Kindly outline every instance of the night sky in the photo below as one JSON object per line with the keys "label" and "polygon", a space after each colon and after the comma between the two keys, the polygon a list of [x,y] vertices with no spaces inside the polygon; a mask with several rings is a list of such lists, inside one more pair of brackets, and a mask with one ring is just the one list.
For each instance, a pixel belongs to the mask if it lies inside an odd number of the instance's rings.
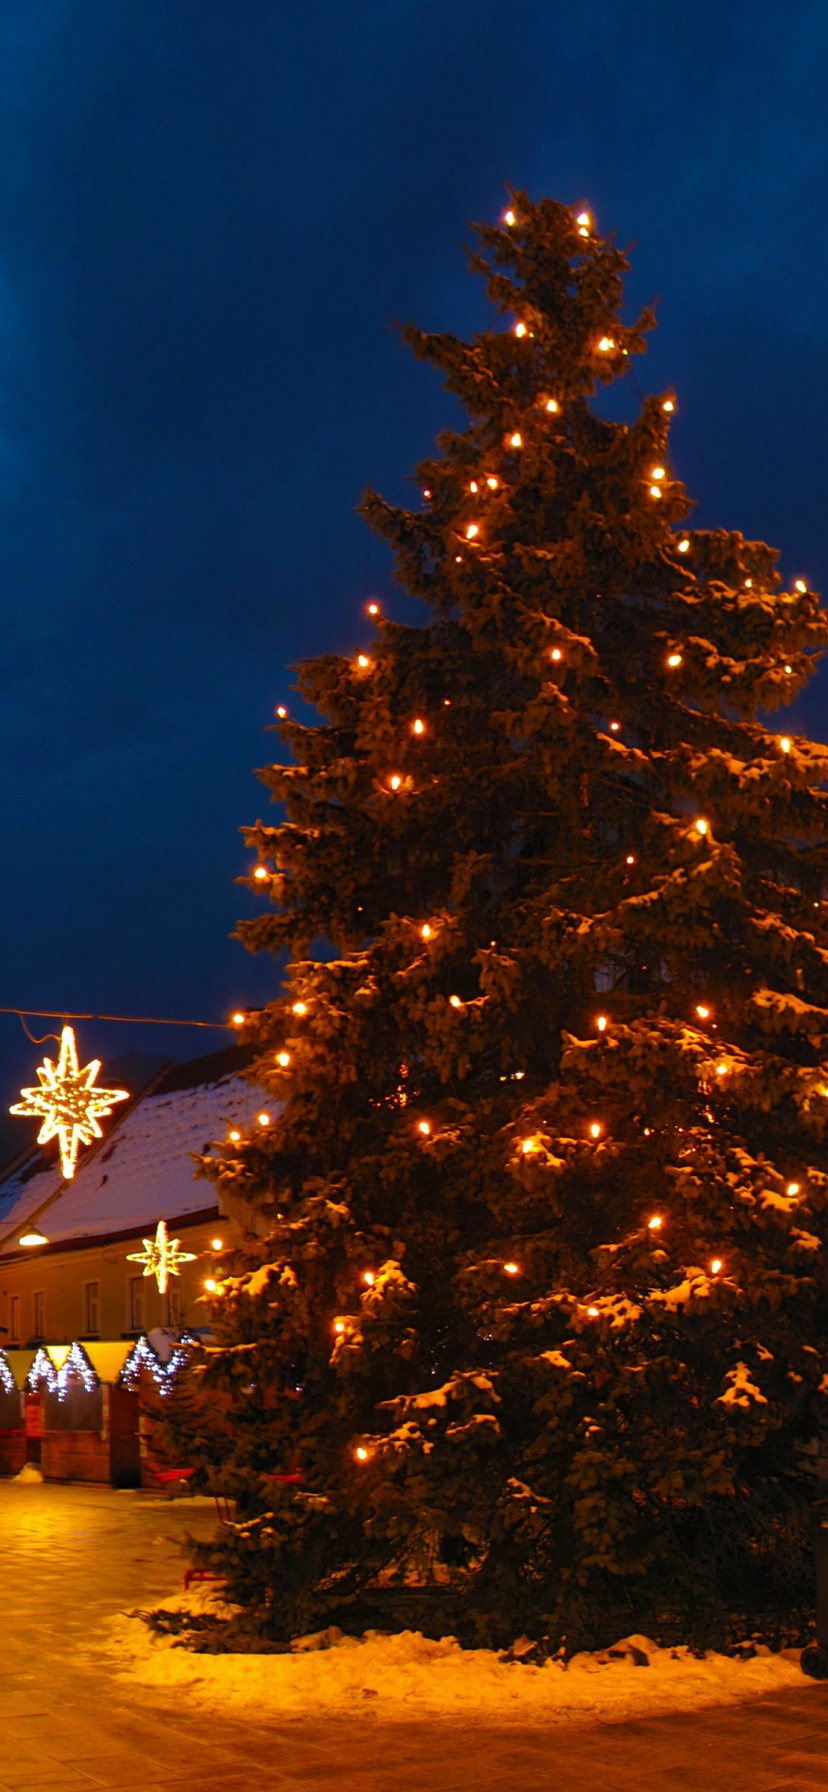
{"label": "night sky", "polygon": [[[0,1004],[217,1019],[275,990],[275,969],[227,938],[250,899],[232,881],[246,868],[239,826],[268,811],[252,773],[274,748],[264,729],[289,693],[291,661],[325,649],[351,650],[364,636],[363,600],[389,592],[387,564],[352,509],[369,481],[393,498],[451,410],[434,374],[411,360],[394,333],[394,318],[469,332],[490,322],[480,283],[465,272],[468,221],[501,213],[504,181],[592,209],[600,230],[637,244],[629,303],[659,299],[660,333],[635,371],[645,391],[676,382],[675,465],[697,499],[696,524],[736,526],[781,548],[784,572],[828,587],[825,414],[828,391],[828,15],[824,5],[746,0],[365,0],[9,0],[0,10],[0,603],[2,607]],[[86,1052],[166,1051],[182,1059],[222,1045],[224,1035],[96,1026],[79,1029]],[[4,1107],[41,1058],[13,1017],[0,1018],[0,1094]],[[826,677],[799,706],[794,722],[826,738]]]}

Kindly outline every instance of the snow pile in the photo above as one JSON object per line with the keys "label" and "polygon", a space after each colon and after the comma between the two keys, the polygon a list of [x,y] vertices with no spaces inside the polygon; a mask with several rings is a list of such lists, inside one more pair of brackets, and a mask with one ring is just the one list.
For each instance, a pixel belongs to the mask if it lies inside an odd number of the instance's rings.
{"label": "snow pile", "polygon": [[[395,1721],[454,1717],[493,1722],[538,1723],[638,1716],[736,1702],[804,1684],[796,1650],[773,1654],[761,1644],[753,1659],[733,1659],[712,1653],[699,1660],[687,1649],[658,1648],[644,1636],[627,1637],[615,1650],[575,1656],[567,1667],[556,1661],[532,1666],[486,1649],[463,1650],[451,1636],[437,1641],[410,1630],[391,1636],[369,1631],[359,1640],[335,1629],[295,1641],[292,1654],[208,1656],[174,1646],[170,1638],[155,1638],[137,1613],[112,1619],[102,1648],[118,1678],[175,1694],[186,1691],[187,1702],[236,1716],[256,1714],[258,1718],[353,1716],[355,1707]],[[169,1606],[194,1611],[221,1610],[214,1593],[195,1589],[183,1599],[178,1594]],[[514,1652],[530,1645],[522,1638]]]}

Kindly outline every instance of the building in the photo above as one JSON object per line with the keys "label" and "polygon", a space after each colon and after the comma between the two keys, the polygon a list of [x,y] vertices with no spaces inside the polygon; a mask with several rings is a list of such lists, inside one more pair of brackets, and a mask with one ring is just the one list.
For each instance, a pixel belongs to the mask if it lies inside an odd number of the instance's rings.
{"label": "building", "polygon": [[[138,1337],[162,1328],[200,1330],[203,1326],[203,1284],[239,1231],[221,1211],[214,1184],[196,1177],[193,1159],[236,1128],[243,1131],[254,1124],[262,1094],[242,1075],[252,1053],[234,1046],[184,1064],[166,1067],[139,1095],[104,1122],[104,1138],[81,1156],[73,1180],[64,1181],[54,1145],[29,1150],[0,1177],[0,1344],[8,1349]],[[188,1256],[162,1293],[155,1275],[129,1257],[147,1252],[146,1240],[154,1240],[159,1220]],[[44,1242],[30,1247],[19,1242],[28,1234],[42,1235]]]}

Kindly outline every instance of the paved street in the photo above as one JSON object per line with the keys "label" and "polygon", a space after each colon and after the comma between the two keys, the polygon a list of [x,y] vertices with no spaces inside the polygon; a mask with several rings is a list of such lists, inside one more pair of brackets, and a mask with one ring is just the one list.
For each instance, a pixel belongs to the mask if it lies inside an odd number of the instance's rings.
{"label": "paved street", "polygon": [[333,1784],[338,1792],[566,1792],[570,1786],[593,1792],[825,1792],[828,1787],[828,1689],[803,1681],[802,1688],[743,1706],[644,1721],[547,1730],[483,1729],[452,1723],[390,1726],[361,1711],[358,1719],[254,1724],[189,1712],[181,1700],[126,1688],[77,1653],[109,1614],[155,1601],[177,1583],[182,1570],[179,1541],[187,1527],[205,1534],[213,1523],[208,1509],[84,1486],[20,1486],[0,1481],[0,1537],[2,1541],[2,1716],[0,1720],[0,1792],[171,1792],[287,1792]]}

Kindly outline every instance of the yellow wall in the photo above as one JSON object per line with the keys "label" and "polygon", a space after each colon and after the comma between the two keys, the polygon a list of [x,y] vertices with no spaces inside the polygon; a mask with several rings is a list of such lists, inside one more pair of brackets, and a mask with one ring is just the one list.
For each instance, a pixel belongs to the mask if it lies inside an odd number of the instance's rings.
{"label": "yellow wall", "polygon": [[[142,1277],[142,1265],[127,1262],[127,1253],[144,1249],[141,1235],[114,1243],[94,1243],[70,1250],[34,1249],[0,1259],[0,1345],[25,1344],[35,1335],[35,1293],[43,1295],[43,1338],[50,1343],[69,1342],[92,1334],[107,1339],[172,1323],[198,1327],[209,1323],[202,1299],[203,1282],[224,1259],[210,1247],[214,1238],[229,1246],[238,1238],[237,1230],[227,1219],[216,1218],[188,1226],[182,1221],[167,1224],[169,1235],[180,1239],[182,1250],[197,1252],[196,1262],[184,1264],[178,1277],[171,1278],[170,1295],[165,1299],[159,1294],[154,1277]],[[98,1325],[96,1334],[89,1329],[85,1283],[99,1283]],[[133,1324],[130,1283],[138,1277],[144,1304],[139,1324]],[[11,1336],[12,1296],[19,1298],[19,1336]]]}

